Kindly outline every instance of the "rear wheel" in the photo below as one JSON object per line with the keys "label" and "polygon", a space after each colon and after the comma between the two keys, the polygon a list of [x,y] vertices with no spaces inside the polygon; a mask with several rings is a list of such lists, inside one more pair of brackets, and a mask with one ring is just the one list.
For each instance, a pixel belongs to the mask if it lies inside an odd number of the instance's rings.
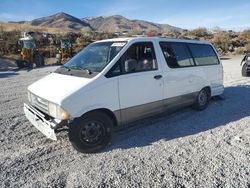
{"label": "rear wheel", "polygon": [[194,106],[194,109],[200,111],[205,109],[205,107],[206,109],[209,103],[210,95],[209,89],[205,88],[203,88],[198,94],[196,100],[196,102]]}
{"label": "rear wheel", "polygon": [[41,55],[38,53],[34,55],[34,62],[36,65],[36,67],[39,67],[44,66],[44,60],[42,56],[43,55]]}
{"label": "rear wheel", "polygon": [[16,60],[16,64],[19,69],[20,67],[20,69],[25,67],[24,61],[20,60]]}
{"label": "rear wheel", "polygon": [[246,63],[242,66],[242,76],[245,77],[249,76],[249,73],[247,71],[247,67],[248,67]]}
{"label": "rear wheel", "polygon": [[96,152],[100,150],[109,144],[111,140],[113,128],[113,122],[111,118],[107,115],[105,113],[99,112],[91,112],[89,113],[88,113],[82,117],[75,120],[70,124],[69,129],[69,139],[72,145],[77,151],[85,153],[91,153]]}

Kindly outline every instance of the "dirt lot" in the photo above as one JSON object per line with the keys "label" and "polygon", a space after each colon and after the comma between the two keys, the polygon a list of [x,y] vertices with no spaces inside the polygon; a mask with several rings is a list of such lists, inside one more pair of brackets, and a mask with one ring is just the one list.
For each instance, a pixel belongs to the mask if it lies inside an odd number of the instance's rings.
{"label": "dirt lot", "polygon": [[47,139],[28,122],[24,116],[22,108],[23,103],[27,101],[26,90],[27,86],[57,68],[49,67],[31,70],[0,72],[0,187],[103,187],[250,187],[250,78],[241,77],[239,64],[242,57],[234,57],[223,60],[225,84],[225,100],[213,100],[206,111],[198,112],[194,111],[190,108],[182,110],[172,115],[165,117],[160,117],[139,123],[135,127],[115,134],[112,146],[97,154],[82,154],[75,151],[69,143],[66,132],[60,132],[56,142]]}

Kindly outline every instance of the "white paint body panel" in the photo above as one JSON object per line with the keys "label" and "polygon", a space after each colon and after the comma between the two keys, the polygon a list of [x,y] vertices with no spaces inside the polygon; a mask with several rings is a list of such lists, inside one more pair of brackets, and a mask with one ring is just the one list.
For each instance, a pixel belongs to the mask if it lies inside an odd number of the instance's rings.
{"label": "white paint body panel", "polygon": [[68,112],[69,112],[72,117],[78,117],[87,112],[96,109],[100,109],[102,108],[111,110],[109,111],[114,111],[119,110],[119,106],[118,87],[118,78],[116,77],[109,79],[101,75],[101,76],[91,82],[88,86],[89,87],[83,87],[77,91],[73,93],[67,97],[63,99],[61,104],[64,109]]}
{"label": "white paint body panel", "polygon": [[[199,91],[206,86],[210,86],[212,95],[219,95],[223,93],[223,70],[222,65],[204,66],[174,69],[169,68],[166,63],[160,48],[159,43],[160,41],[200,43],[202,44],[203,42],[188,40],[167,39],[155,38],[128,38],[126,39],[117,39],[105,40],[108,41],[126,41],[127,43],[125,47],[119,53],[98,75],[91,79],[58,74],[53,73],[45,77],[29,86],[28,90],[38,96],[62,106],[73,118],[78,117],[91,110],[103,108],[113,111],[140,105],[186,94]],[[152,71],[129,74],[110,78],[106,78],[105,75],[127,49],[135,42],[153,42],[158,64],[158,70]],[[154,79],[153,77],[159,74],[163,76],[163,78],[159,80]]]}
{"label": "white paint body panel", "polygon": [[119,76],[119,88],[120,104],[120,108],[123,109],[131,107],[149,103],[161,100],[163,100],[163,83],[162,79],[158,80],[154,79],[154,76],[157,75],[162,74],[158,71],[149,71],[147,72],[141,72]]}
{"label": "white paint body panel", "polygon": [[60,105],[64,98],[80,89],[88,84],[91,80],[92,79],[71,76],[54,73],[52,73],[48,75],[32,84],[28,87],[28,90],[34,94],[47,100],[53,102]]}

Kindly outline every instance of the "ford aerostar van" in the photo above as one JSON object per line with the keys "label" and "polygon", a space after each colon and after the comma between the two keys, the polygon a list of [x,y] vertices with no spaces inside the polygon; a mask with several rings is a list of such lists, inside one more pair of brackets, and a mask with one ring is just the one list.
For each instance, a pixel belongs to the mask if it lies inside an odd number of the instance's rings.
{"label": "ford aerostar van", "polygon": [[69,135],[69,139],[75,149],[81,152],[96,152],[105,146],[110,142],[113,131],[137,120],[148,117],[153,115],[187,106],[192,106],[197,110],[202,110],[206,108],[211,97],[222,94],[224,90],[223,83],[223,68],[215,50],[210,43],[192,40],[138,37],[139,38],[121,38],[98,41],[91,44],[85,48],[69,61],[54,72],[32,84],[28,88],[28,94],[29,104],[24,104],[24,112],[29,121],[39,130],[50,139],[56,140],[56,130],[68,125]]}

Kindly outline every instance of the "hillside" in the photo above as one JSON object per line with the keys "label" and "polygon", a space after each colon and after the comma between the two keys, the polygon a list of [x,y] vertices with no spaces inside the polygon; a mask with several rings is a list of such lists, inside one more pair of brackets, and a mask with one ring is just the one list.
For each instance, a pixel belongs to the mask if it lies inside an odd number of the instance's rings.
{"label": "hillside", "polygon": [[26,32],[33,31],[40,32],[57,33],[61,31],[63,30],[61,28],[57,28],[42,26],[34,26],[32,25],[28,22],[18,23],[20,22],[10,22],[8,23],[4,22],[0,22],[0,35],[2,31],[3,32],[2,35],[6,32]]}
{"label": "hillside", "polygon": [[62,12],[46,17],[44,17],[32,20],[30,23],[33,26],[43,26],[55,28],[66,28],[70,29],[77,30],[84,28],[91,30],[92,30],[90,25],[84,21],[70,15]]}
{"label": "hillside", "polygon": [[160,33],[173,32],[183,33],[184,30],[167,24],[160,24],[147,21],[143,20],[131,20],[119,15],[109,16],[89,17],[81,19],[75,17],[70,15],[62,12],[49,16],[35,19],[31,21],[27,21],[9,22],[22,25],[24,24],[33,26],[37,26],[51,28],[57,28],[69,30],[74,31],[85,30],[103,32],[116,33],[114,32],[138,34],[145,32],[150,32],[152,31]]}
{"label": "hillside", "polygon": [[159,24],[146,21],[142,20],[131,20],[119,15],[115,15],[113,16],[106,16],[108,17],[101,16],[97,17],[83,18],[82,20],[88,23],[94,29],[98,31],[111,32],[137,32],[135,33],[146,31],[155,31],[160,33],[164,32],[175,31],[181,32],[184,30],[167,24]]}

